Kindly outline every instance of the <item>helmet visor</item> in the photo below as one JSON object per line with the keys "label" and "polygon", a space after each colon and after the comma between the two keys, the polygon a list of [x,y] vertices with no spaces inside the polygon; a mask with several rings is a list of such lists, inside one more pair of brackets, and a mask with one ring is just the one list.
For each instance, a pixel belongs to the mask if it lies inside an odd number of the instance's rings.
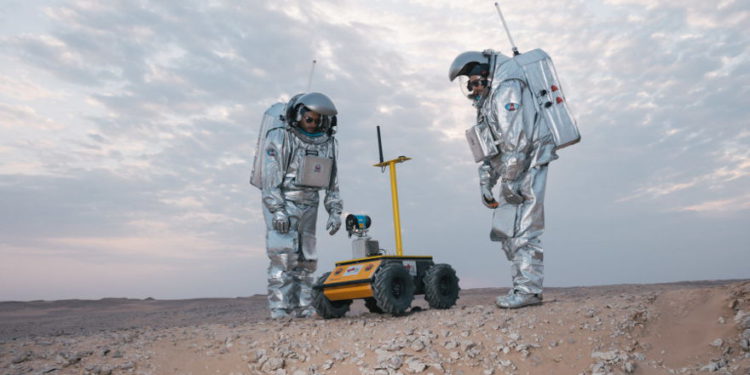
{"label": "helmet visor", "polygon": [[463,75],[458,77],[458,84],[463,96],[470,99],[474,99],[478,95],[482,95],[486,90],[489,84],[489,79],[479,76],[467,76]]}

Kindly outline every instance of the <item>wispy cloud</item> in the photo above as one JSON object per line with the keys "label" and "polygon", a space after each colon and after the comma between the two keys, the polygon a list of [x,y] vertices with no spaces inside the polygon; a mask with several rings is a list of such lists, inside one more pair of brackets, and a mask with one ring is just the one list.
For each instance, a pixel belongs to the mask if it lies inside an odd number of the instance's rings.
{"label": "wispy cloud", "polygon": [[[485,236],[490,214],[478,202],[476,171],[462,133],[473,122],[473,109],[447,77],[448,64],[464,50],[510,49],[490,1],[388,1],[363,3],[343,0],[312,2],[285,0],[238,4],[223,1],[147,2],[19,2],[17,14],[3,12],[0,33],[0,248],[5,263],[28,269],[34,263],[17,249],[33,249],[34,258],[77,257],[69,265],[79,273],[95,253],[97,273],[123,259],[142,264],[179,264],[171,268],[143,267],[170,279],[151,285],[167,294],[189,295],[188,289],[201,290],[201,280],[185,281],[186,275],[204,273],[208,264],[235,268],[227,259],[244,254],[242,281],[222,284],[223,295],[244,295],[264,290],[264,228],[258,193],[246,184],[261,115],[267,106],[305,89],[312,58],[319,59],[312,87],[331,96],[340,110],[341,182],[346,210],[371,213],[376,223],[373,232],[387,248],[392,238],[386,179],[371,165],[377,156],[374,140],[374,125],[383,125],[386,156],[414,156],[399,172],[406,247],[426,250],[463,270],[472,270],[472,286],[481,286],[481,280],[495,280],[499,270],[464,259],[454,249],[495,249]],[[548,192],[549,233],[544,239],[551,249],[576,248],[582,255],[601,254],[601,243],[609,244],[612,254],[627,240],[611,237],[610,220],[625,217],[640,218],[626,225],[639,232],[692,215],[680,228],[701,228],[709,218],[726,227],[749,220],[747,209],[750,165],[747,98],[750,91],[750,7],[745,2],[606,0],[585,2],[508,2],[503,8],[521,51],[541,47],[552,55],[584,137],[582,144],[560,151],[561,159],[551,165]],[[635,281],[627,266],[638,267],[635,260],[623,264],[619,279],[587,279],[575,270],[552,271],[552,284]],[[342,237],[329,238],[320,232],[321,267],[345,256],[350,244]],[[667,245],[626,250],[635,256],[669,251]],[[54,285],[40,285],[28,296],[54,296]],[[740,232],[726,238],[727,243],[746,243],[748,238]],[[703,267],[721,273],[729,269],[720,263]],[[185,285],[182,293],[167,285]],[[422,220],[436,211],[437,220]],[[714,277],[706,271],[695,277]],[[434,233],[451,233],[448,239]]]}
{"label": "wispy cloud", "polygon": [[677,211],[689,211],[701,213],[702,212],[710,212],[715,213],[739,211],[750,210],[750,194],[745,194],[747,195],[731,198],[732,199],[712,200],[706,201],[693,205],[678,208]]}

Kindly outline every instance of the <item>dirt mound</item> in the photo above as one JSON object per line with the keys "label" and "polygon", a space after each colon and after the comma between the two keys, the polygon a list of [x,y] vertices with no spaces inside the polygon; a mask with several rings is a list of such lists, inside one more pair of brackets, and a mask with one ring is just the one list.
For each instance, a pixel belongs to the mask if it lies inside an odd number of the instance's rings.
{"label": "dirt mound", "polygon": [[[287,374],[467,374],[696,374],[704,372],[750,374],[750,282],[742,281],[547,289],[544,305],[517,310],[501,310],[491,303],[502,290],[482,289],[464,291],[457,307],[447,310],[429,310],[421,300],[412,313],[404,317],[370,314],[359,300],[345,318],[333,320],[305,319],[274,321],[265,318],[265,302],[261,295],[243,299],[218,299],[171,301],[114,300],[91,304],[15,303],[14,307],[0,306],[0,321],[6,325],[8,317],[21,326],[34,326],[35,321],[47,329],[58,323],[66,327],[62,333],[42,334],[43,330],[10,334],[6,326],[0,347],[0,374]],[[123,325],[114,319],[103,319],[109,314],[129,322]],[[88,323],[94,323],[98,331],[91,330]]]}

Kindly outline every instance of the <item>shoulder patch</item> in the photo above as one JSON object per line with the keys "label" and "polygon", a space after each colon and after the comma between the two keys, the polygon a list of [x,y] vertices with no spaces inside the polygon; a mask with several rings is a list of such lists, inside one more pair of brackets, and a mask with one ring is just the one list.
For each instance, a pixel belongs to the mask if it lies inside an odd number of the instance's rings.
{"label": "shoulder patch", "polygon": [[275,157],[276,156],[276,152],[275,149],[271,148],[267,148],[266,153],[267,155],[271,157]]}
{"label": "shoulder patch", "polygon": [[520,108],[520,104],[511,102],[505,105],[505,109],[508,111],[514,111]]}

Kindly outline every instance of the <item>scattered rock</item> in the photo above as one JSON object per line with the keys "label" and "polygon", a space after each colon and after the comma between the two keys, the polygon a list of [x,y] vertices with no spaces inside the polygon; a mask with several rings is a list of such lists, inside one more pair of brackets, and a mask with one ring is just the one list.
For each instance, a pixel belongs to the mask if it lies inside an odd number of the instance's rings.
{"label": "scattered rock", "polygon": [[750,316],[750,314],[746,313],[745,311],[739,310],[735,315],[734,320],[735,324],[741,324],[741,323],[746,316]]}
{"label": "scattered rock", "polygon": [[386,364],[389,369],[397,370],[402,367],[403,363],[403,359],[398,355],[394,355],[389,358]]}
{"label": "scattered rock", "polygon": [[57,354],[55,359],[57,363],[62,365],[64,367],[68,367],[76,364],[80,362],[83,357],[82,353],[75,353],[61,352]]}
{"label": "scattered rock", "polygon": [[413,373],[420,373],[424,371],[427,367],[427,365],[416,359],[412,359],[407,362],[408,369]]}
{"label": "scattered rock", "polygon": [[708,364],[704,366],[699,370],[701,371],[714,372],[719,370],[720,368],[718,362],[713,362],[713,361]]}
{"label": "scattered rock", "polygon": [[612,361],[618,358],[617,351],[611,351],[607,352],[592,352],[591,357],[591,358],[596,359],[600,359],[606,361]]}
{"label": "scattered rock", "polygon": [[332,368],[333,364],[333,361],[331,360],[327,360],[323,363],[322,367],[324,370],[328,370]]}
{"label": "scattered rock", "polygon": [[270,358],[265,362],[263,366],[263,370],[269,371],[277,371],[275,370],[283,369],[285,365],[285,361],[283,358],[273,357],[274,358]]}
{"label": "scattered rock", "polygon": [[33,354],[31,351],[24,351],[13,358],[11,361],[12,364],[19,364],[24,362],[30,360]]}
{"label": "scattered rock", "polygon": [[111,375],[113,371],[113,367],[109,365],[105,364],[94,364],[96,365],[87,366],[85,370],[86,370],[86,374],[95,375]]}
{"label": "scattered rock", "polygon": [[625,362],[623,365],[623,371],[629,374],[634,372],[636,367],[634,363],[632,362]]}
{"label": "scattered rock", "polygon": [[59,368],[54,366],[48,366],[44,368],[41,371],[42,374],[46,374],[51,373],[55,371],[59,370]]}
{"label": "scattered rock", "polygon": [[422,351],[425,347],[425,344],[420,340],[415,340],[410,347],[413,350],[417,352],[418,352]]}
{"label": "scattered rock", "polygon": [[723,340],[721,338],[717,338],[717,339],[713,341],[710,345],[714,347],[721,347],[723,344]]}
{"label": "scattered rock", "polygon": [[119,366],[119,369],[124,370],[129,370],[135,368],[135,364],[131,362],[127,362]]}

